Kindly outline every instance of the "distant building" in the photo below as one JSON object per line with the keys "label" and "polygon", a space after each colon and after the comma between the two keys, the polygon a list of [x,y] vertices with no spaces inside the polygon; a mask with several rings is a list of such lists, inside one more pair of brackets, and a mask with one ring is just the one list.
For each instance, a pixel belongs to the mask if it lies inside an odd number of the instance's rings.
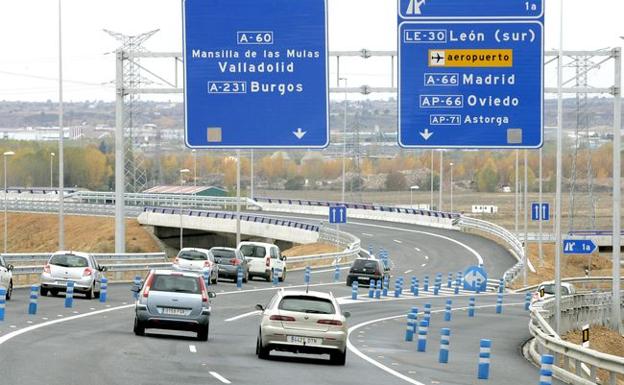
{"label": "distant building", "polygon": [[220,197],[227,196],[228,191],[225,188],[213,186],[156,186],[146,190],[142,193],[151,194],[180,194],[184,195],[205,196],[209,196]]}
{"label": "distant building", "polygon": [[496,214],[498,211],[498,206],[490,205],[472,205],[472,209],[471,212],[477,214]]}
{"label": "distant building", "polygon": [[511,187],[508,185],[505,185],[501,186],[501,191],[505,193],[511,193],[512,191]]}

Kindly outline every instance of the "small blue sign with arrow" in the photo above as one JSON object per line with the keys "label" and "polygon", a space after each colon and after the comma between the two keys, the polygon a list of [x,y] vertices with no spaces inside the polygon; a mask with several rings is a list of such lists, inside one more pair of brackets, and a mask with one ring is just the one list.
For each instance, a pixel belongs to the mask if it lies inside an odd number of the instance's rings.
{"label": "small blue sign with arrow", "polygon": [[347,222],[347,207],[345,206],[330,206],[329,209],[329,223],[334,224],[343,224]]}
{"label": "small blue sign with arrow", "polygon": [[578,239],[568,239],[563,241],[563,250],[564,254],[591,254],[596,250],[597,246],[592,240]]}
{"label": "small blue sign with arrow", "polygon": [[464,276],[464,290],[477,291],[484,292],[487,288],[487,273],[483,267],[475,266],[471,266],[465,271]]}

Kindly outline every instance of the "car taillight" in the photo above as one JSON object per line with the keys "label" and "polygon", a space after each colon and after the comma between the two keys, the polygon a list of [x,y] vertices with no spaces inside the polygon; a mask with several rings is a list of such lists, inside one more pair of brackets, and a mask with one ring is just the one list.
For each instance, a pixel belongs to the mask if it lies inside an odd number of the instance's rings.
{"label": "car taillight", "polygon": [[44,274],[45,273],[49,273],[47,274],[51,273],[51,269],[49,264],[46,264],[43,269]]}
{"label": "car taillight", "polygon": [[203,303],[207,303],[209,299],[208,297],[207,290],[205,283],[203,279],[204,278],[198,278],[198,281],[200,285],[201,290],[202,300]]}
{"label": "car taillight", "polygon": [[177,264],[175,265],[179,264],[179,259],[177,256],[174,260],[173,264]]}
{"label": "car taillight", "polygon": [[270,258],[266,258],[266,267],[270,267]]}
{"label": "car taillight", "polygon": [[324,320],[322,319],[316,322],[319,324],[329,325],[338,326],[342,326],[342,322],[339,320]]}
{"label": "car taillight", "polygon": [[270,320],[273,321],[292,322],[296,321],[294,317],[288,316],[276,315],[272,315],[271,317],[270,315]]}
{"label": "car taillight", "polygon": [[144,287],[143,292],[143,296],[144,298],[148,298],[150,289],[154,278],[154,275],[150,275],[147,280]]}
{"label": "car taillight", "polygon": [[237,266],[235,265],[240,265],[240,260],[239,260],[235,258],[231,259],[230,258],[230,262],[231,264]]}
{"label": "car taillight", "polygon": [[204,263],[204,267],[211,267],[212,265],[210,261],[208,260],[207,259]]}
{"label": "car taillight", "polygon": [[87,277],[92,275],[93,273],[93,269],[89,268],[85,268],[85,270],[83,272],[83,277]]}

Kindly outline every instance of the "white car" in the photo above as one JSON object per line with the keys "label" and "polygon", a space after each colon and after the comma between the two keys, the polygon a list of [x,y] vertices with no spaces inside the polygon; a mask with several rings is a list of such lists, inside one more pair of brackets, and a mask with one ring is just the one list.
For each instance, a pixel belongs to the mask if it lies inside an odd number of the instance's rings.
{"label": "white car", "polygon": [[[533,294],[531,300],[531,304],[549,298],[553,297],[555,294],[555,285],[554,281],[548,281],[540,284],[537,289]],[[569,283],[563,282],[561,284],[561,295],[564,296],[576,294],[575,286]]]}
{"label": "white car", "polygon": [[12,276],[13,265],[7,264],[4,258],[0,255],[0,287],[4,287],[6,290],[6,300],[10,300],[12,295],[13,289],[13,274]]}
{"label": "white car", "polygon": [[271,350],[315,354],[329,354],[332,363],[338,365],[344,365],[346,360],[348,329],[345,319],[351,315],[347,312],[342,312],[337,301],[331,293],[327,293],[311,291],[291,291],[279,290],[266,306],[256,305],[257,309],[262,311],[262,317],[256,347],[256,353],[260,359],[268,359]]}
{"label": "white car", "polygon": [[68,281],[74,281],[74,291],[85,295],[87,299],[98,298],[100,294],[102,273],[108,270],[105,266],[100,266],[96,259],[90,254],[81,252],[65,251],[58,251],[53,254],[44,267],[41,275],[40,296],[46,297],[49,291],[54,297],[61,291],[65,292]]}
{"label": "white car", "polygon": [[215,261],[213,253],[210,250],[201,248],[184,248],[180,250],[173,263],[173,269],[179,271],[192,271],[203,275],[204,272],[208,272],[211,284],[216,284],[218,281],[218,267]]}
{"label": "white car", "polygon": [[272,281],[274,275],[277,275],[279,282],[285,281],[287,270],[286,257],[281,255],[280,249],[275,245],[267,243],[246,241],[240,243],[237,248],[248,261],[249,271],[249,279],[256,276],[262,277],[268,281]]}

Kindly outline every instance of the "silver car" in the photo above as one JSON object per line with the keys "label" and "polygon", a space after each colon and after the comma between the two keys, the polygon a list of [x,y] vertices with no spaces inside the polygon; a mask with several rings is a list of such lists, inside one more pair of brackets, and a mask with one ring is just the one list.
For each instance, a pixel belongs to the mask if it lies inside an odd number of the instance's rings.
{"label": "silver car", "polygon": [[310,291],[287,291],[281,290],[272,298],[267,306],[256,305],[257,309],[262,311],[262,317],[256,347],[256,353],[260,359],[268,359],[271,350],[284,351],[299,353],[321,354],[329,353],[331,362],[337,365],[344,365],[346,360],[346,349],[348,330],[345,319],[351,315],[347,312],[342,313],[338,303],[332,294]]}
{"label": "silver car", "polygon": [[152,270],[148,275],[142,287],[135,286],[131,289],[139,294],[135,307],[134,333],[139,336],[144,336],[146,328],[192,331],[196,332],[198,340],[204,341],[208,340],[209,326],[209,319],[211,310],[209,299],[215,297],[215,292],[208,292],[202,276],[198,273],[164,270]]}
{"label": "silver car", "polygon": [[61,291],[65,291],[68,281],[74,281],[74,292],[85,294],[86,298],[98,298],[100,294],[101,273],[106,271],[106,267],[100,266],[93,256],[87,253],[64,251],[60,251],[53,254],[44,267],[41,275],[40,296],[47,296],[48,292],[55,296]]}

